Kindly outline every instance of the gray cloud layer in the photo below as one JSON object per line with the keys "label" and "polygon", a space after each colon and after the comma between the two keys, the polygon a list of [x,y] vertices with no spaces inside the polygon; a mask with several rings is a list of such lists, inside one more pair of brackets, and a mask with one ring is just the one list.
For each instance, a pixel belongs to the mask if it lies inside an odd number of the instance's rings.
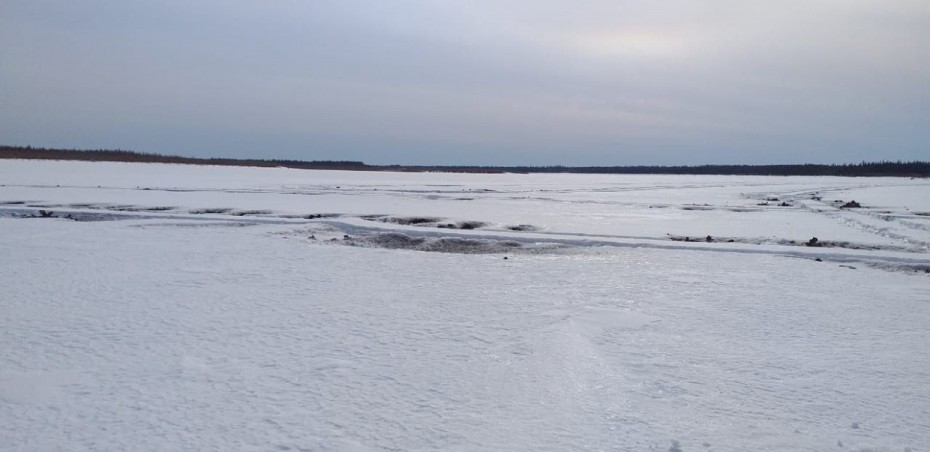
{"label": "gray cloud layer", "polygon": [[209,156],[364,160],[371,163],[590,164],[833,162],[885,159],[930,159],[930,2],[909,0],[656,1],[362,1],[198,1],[36,0],[5,2],[0,10],[0,143],[80,147],[119,147],[147,151]]}

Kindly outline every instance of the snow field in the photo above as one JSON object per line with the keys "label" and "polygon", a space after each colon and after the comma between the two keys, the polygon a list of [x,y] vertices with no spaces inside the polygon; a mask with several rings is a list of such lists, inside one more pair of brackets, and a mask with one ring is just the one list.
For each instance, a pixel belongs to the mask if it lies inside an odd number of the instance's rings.
{"label": "snow field", "polygon": [[[930,441],[930,279],[922,273],[872,265],[877,262],[926,263],[924,231],[898,222],[922,224],[918,214],[889,222],[888,232],[869,227],[880,209],[908,215],[902,204],[855,212],[819,206],[740,212],[725,211],[729,202],[752,208],[766,195],[798,202],[811,191],[842,190],[867,184],[922,200],[920,181],[819,178],[626,178],[368,174],[149,165],[93,165],[59,162],[0,162],[0,201],[29,201],[0,207],[18,215],[42,209],[137,216],[108,222],[0,216],[0,445],[1,450],[679,450],[923,450]],[[668,227],[708,230],[714,213],[758,219],[732,226],[734,237],[759,237],[769,218],[780,215],[823,228],[822,238],[888,245],[871,249],[813,248],[768,242],[684,243],[667,239]],[[531,249],[488,250],[478,254],[389,249],[364,241],[379,234],[515,241]],[[433,225],[405,225],[365,220],[370,214],[484,221],[490,225],[474,230],[442,230]],[[416,191],[447,179],[457,191],[493,186],[470,202],[445,198],[453,194]],[[214,207],[271,212],[244,216],[189,213],[193,209]],[[113,205],[170,206],[172,210],[149,212],[113,210]],[[135,190],[159,181],[193,191]],[[716,211],[683,210],[697,196]],[[612,180],[638,194],[643,202],[626,199]],[[395,193],[382,196],[357,187],[374,184]],[[341,214],[334,218],[289,218],[313,212]],[[510,224],[533,224],[537,231],[507,231]],[[305,194],[285,194],[283,185],[305,186]],[[227,191],[262,189],[260,194]],[[511,199],[520,190],[530,199]]]}

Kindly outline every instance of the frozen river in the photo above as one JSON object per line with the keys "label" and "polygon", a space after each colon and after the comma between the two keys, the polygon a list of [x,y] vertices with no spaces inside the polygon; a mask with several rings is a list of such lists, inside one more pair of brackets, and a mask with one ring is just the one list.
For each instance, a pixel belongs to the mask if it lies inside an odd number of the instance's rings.
{"label": "frozen river", "polygon": [[930,186],[927,180],[884,178],[376,173],[145,164],[20,161],[2,160],[0,176],[0,450],[651,450],[670,451],[926,450],[930,445]]}

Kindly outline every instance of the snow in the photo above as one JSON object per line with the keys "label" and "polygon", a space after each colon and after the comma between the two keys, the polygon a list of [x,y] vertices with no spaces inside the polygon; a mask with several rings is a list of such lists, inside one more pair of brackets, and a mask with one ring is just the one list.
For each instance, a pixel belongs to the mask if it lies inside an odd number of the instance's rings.
{"label": "snow", "polygon": [[[142,164],[0,161],[0,406],[0,450],[684,450],[923,450],[930,442],[930,285],[930,217],[919,215],[930,190],[927,180],[794,177],[487,175],[335,172]],[[433,217],[435,223],[401,224],[372,217]],[[438,228],[465,220],[487,223],[474,230]],[[864,209],[838,209],[833,199],[858,200]],[[836,246],[803,247],[813,235]],[[774,196],[792,206],[756,205]],[[668,234],[690,235],[696,242],[673,241]],[[228,208],[219,214],[190,212]],[[706,242],[705,236],[735,239]]]}

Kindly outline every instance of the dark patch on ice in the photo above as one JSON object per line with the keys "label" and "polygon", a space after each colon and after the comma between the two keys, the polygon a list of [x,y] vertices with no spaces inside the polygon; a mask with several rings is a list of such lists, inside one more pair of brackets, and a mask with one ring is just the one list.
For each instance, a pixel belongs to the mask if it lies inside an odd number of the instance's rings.
{"label": "dark patch on ice", "polygon": [[431,217],[421,217],[417,216],[413,217],[398,217],[379,215],[368,215],[360,217],[366,220],[373,221],[377,221],[394,224],[405,225],[423,225],[434,224],[442,220],[441,218]]}
{"label": "dark patch on ice", "polygon": [[[445,221],[441,217],[419,216],[404,217],[385,215],[375,215],[363,215],[359,217],[365,220],[377,222],[410,226],[435,227],[439,229],[460,230],[474,230],[488,227],[489,223],[483,221],[473,220],[467,220],[455,222]],[[539,230],[536,226],[525,224],[514,225],[504,226],[508,230],[518,232],[533,232]]]}
{"label": "dark patch on ice", "polygon": [[114,204],[82,203],[73,203],[64,205],[48,204],[31,204],[27,207],[46,208],[58,208],[71,209],[94,210],[101,210],[119,212],[157,212],[168,211],[177,209],[177,207],[171,206],[142,206],[127,204]]}
{"label": "dark patch on ice", "polygon": [[487,223],[479,221],[465,221],[457,223],[458,228],[461,229],[469,230],[481,228],[487,225]]}
{"label": "dark patch on ice", "polygon": [[23,205],[27,203],[29,201],[2,201],[4,202],[0,202],[0,205]]}
{"label": "dark patch on ice", "polygon": [[281,218],[296,219],[308,219],[312,220],[315,219],[319,219],[338,218],[343,216],[342,214],[334,213],[316,213],[312,214],[305,214],[301,215],[289,214],[278,215],[277,217]]}
{"label": "dark patch on ice", "polygon": [[170,213],[158,214],[158,212],[175,209],[174,207],[141,207],[123,206],[119,210],[109,209],[114,206],[100,205],[95,205],[89,208],[80,210],[73,210],[54,208],[17,208],[0,207],[0,218],[35,219],[63,219],[81,222],[134,220],[163,220],[192,221],[201,224],[205,222],[224,223],[247,225],[270,224],[291,224],[291,222],[275,218],[251,218],[247,221],[238,219],[243,217],[239,215],[236,220],[210,217],[189,216]]}
{"label": "dark patch on ice", "polygon": [[138,211],[138,207],[133,205],[127,205],[120,204],[116,205],[97,205],[88,208],[116,211]]}
{"label": "dark patch on ice", "polygon": [[456,223],[445,223],[436,225],[438,228],[449,229],[456,229],[469,230],[478,229],[486,226],[487,223],[479,221],[463,221]]}
{"label": "dark patch on ice", "polygon": [[822,248],[838,248],[855,250],[882,251],[923,252],[925,251],[909,247],[889,245],[876,245],[843,241],[838,241],[820,240],[816,236],[806,241],[767,237],[763,238],[732,237],[706,236],[697,235],[691,236],[666,234],[668,240],[677,242],[734,243],[761,245],[800,246]]}
{"label": "dark patch on ice", "polygon": [[268,215],[272,213],[270,210],[241,210],[239,211],[233,211],[229,213],[230,215],[237,216],[265,215]]}
{"label": "dark patch on ice", "polygon": [[198,209],[193,209],[188,212],[191,214],[223,214],[231,212],[234,209],[228,208],[202,208]]}
{"label": "dark patch on ice", "polygon": [[433,223],[440,221],[440,218],[428,217],[390,217],[385,220],[385,222],[403,225],[417,225]]}
{"label": "dark patch on ice", "polygon": [[319,213],[317,214],[311,214],[302,216],[301,218],[308,219],[314,219],[333,218],[337,218],[341,216],[341,214],[331,213]]}
{"label": "dark patch on ice", "polygon": [[81,222],[102,221],[112,221],[137,218],[132,216],[112,213],[98,212],[59,212],[43,209],[39,210],[23,209],[0,209],[0,217],[26,219],[64,219]]}
{"label": "dark patch on ice", "polygon": [[523,250],[527,251],[558,248],[558,245],[552,244],[545,246],[530,246],[517,241],[486,238],[481,239],[473,238],[446,236],[415,236],[394,232],[386,232],[367,235],[350,236],[346,235],[342,243],[351,246],[391,249],[400,249],[432,252],[466,254],[492,254],[513,252]]}
{"label": "dark patch on ice", "polygon": [[63,214],[60,217],[79,222],[108,221],[116,221],[134,219],[137,217],[125,215],[106,213],[74,212]]}
{"label": "dark patch on ice", "polygon": [[862,207],[860,203],[859,203],[854,200],[852,200],[840,206],[840,208],[860,208]]}
{"label": "dark patch on ice", "polygon": [[99,205],[88,208],[117,211],[134,212],[160,212],[174,210],[178,207],[170,206],[148,206],[126,205]]}
{"label": "dark patch on ice", "polygon": [[[410,249],[422,245],[426,240],[426,238],[420,237],[412,237],[398,233],[384,233],[380,234],[375,234],[366,238],[362,238],[358,239],[359,244],[363,242],[378,247],[392,249]],[[354,240],[349,235],[344,235],[344,240]]]}
{"label": "dark patch on ice", "polygon": [[[876,245],[857,243],[846,241],[825,241],[819,240],[813,244],[809,241],[804,243],[805,246],[831,248],[839,248],[857,250],[863,250],[878,251],[880,250],[913,252],[913,249],[904,247],[888,245]],[[790,244],[794,244],[793,240]]]}
{"label": "dark patch on ice", "polygon": [[[697,236],[697,237],[673,235],[667,234],[669,240],[679,242],[701,242],[712,243],[716,241],[720,241],[725,240],[722,238],[715,238],[709,235],[703,237]],[[726,241],[731,243],[737,241],[734,239],[726,239]]]}

